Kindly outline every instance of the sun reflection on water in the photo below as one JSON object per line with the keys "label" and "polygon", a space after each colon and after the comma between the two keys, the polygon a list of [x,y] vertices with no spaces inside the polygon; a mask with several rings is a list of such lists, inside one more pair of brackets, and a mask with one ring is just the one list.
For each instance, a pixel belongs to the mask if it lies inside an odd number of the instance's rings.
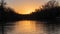
{"label": "sun reflection on water", "polygon": [[20,21],[16,22],[15,27],[11,32],[8,33],[13,34],[47,34],[46,31],[44,23],[43,25],[41,21],[40,24],[36,24],[39,22],[27,20],[22,20],[24,21]]}
{"label": "sun reflection on water", "polygon": [[21,21],[16,24],[16,29],[20,30],[18,31],[29,32],[33,32],[35,29],[35,23],[33,23],[30,21]]}

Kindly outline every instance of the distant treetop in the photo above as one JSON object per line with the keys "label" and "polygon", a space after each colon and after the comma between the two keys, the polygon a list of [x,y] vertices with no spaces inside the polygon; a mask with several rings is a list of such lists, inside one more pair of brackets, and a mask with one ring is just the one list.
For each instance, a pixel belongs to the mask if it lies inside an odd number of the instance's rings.
{"label": "distant treetop", "polygon": [[54,0],[51,0],[49,1],[44,5],[41,7],[46,8],[58,7],[59,5],[58,1]]}

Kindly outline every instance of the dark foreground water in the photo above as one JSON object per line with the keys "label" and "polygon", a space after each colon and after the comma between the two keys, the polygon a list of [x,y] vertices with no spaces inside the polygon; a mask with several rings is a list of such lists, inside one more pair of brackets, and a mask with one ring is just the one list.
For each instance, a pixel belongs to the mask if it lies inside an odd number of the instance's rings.
{"label": "dark foreground water", "polygon": [[26,20],[22,20],[20,21],[15,22],[7,23],[6,24],[4,27],[4,34],[60,34],[60,27],[55,25],[49,24],[50,25],[46,24],[48,22],[38,21]]}

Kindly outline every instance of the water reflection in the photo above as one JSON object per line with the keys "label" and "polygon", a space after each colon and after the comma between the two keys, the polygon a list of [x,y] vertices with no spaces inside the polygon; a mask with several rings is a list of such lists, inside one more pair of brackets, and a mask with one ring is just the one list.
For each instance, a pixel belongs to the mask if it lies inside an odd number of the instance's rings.
{"label": "water reflection", "polygon": [[[10,30],[7,31],[7,34],[47,34],[46,25],[44,24],[44,22],[40,22],[40,21],[22,20],[22,21],[15,22],[14,26],[13,26],[14,28],[10,27],[11,28]],[[12,29],[12,30],[11,29]]]}

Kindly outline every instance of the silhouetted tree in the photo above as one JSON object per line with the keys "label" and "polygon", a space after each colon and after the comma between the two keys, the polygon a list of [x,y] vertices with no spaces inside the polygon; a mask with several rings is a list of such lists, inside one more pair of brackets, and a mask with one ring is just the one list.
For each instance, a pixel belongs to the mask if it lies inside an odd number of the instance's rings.
{"label": "silhouetted tree", "polygon": [[[60,7],[57,1],[53,0],[52,0],[48,2],[46,2],[48,3],[43,6],[43,9],[39,9],[35,10],[35,12],[31,14],[32,16],[38,20],[41,19],[45,20],[44,19],[50,20],[55,19],[56,19],[56,17],[60,15]],[[33,16],[33,15],[34,15],[35,16]]]}
{"label": "silhouetted tree", "polygon": [[58,1],[54,0],[51,0],[49,1],[44,5],[41,7],[46,8],[58,7],[59,5]]}
{"label": "silhouetted tree", "polygon": [[4,0],[1,0],[0,7],[0,22],[6,22],[13,21],[20,20],[20,14],[16,13],[12,8],[8,7],[5,6],[6,3],[4,3]]}

